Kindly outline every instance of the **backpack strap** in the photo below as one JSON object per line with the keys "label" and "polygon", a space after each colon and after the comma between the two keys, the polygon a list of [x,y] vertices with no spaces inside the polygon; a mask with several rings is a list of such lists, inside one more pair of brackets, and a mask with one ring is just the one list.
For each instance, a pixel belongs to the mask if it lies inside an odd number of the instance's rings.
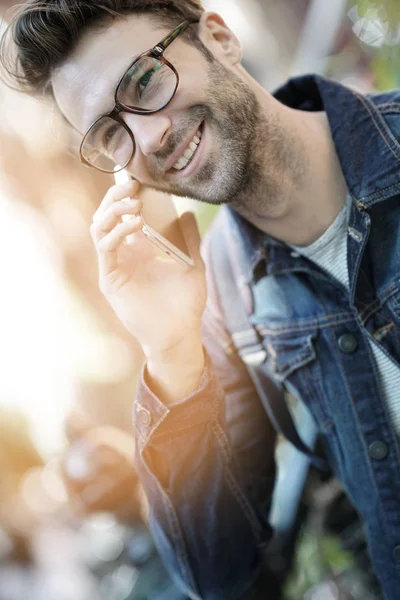
{"label": "backpack strap", "polygon": [[[269,371],[266,361],[268,355],[263,345],[260,334],[250,321],[246,306],[248,311],[252,310],[251,290],[244,278],[232,235],[222,221],[210,237],[210,254],[214,276],[226,324],[239,355],[246,365],[265,410],[275,430],[290,442],[299,451],[308,457],[316,467],[323,470],[327,469],[327,462],[315,454],[311,448],[303,442],[297,431],[283,395],[283,389],[281,385]],[[310,441],[314,444],[316,435],[311,437]]]}

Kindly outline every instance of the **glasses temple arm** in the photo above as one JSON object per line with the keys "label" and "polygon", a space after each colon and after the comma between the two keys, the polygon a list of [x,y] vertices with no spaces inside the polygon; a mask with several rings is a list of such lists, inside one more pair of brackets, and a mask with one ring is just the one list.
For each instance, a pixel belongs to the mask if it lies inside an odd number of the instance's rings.
{"label": "glasses temple arm", "polygon": [[169,34],[154,47],[153,50],[157,54],[161,54],[176,38],[179,34],[191,24],[198,23],[198,20],[191,21],[187,20],[182,23]]}

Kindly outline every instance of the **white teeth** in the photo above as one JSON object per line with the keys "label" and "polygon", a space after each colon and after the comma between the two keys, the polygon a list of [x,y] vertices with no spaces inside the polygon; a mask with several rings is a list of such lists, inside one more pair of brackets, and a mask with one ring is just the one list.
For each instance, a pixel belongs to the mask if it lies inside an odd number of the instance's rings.
{"label": "white teeth", "polygon": [[181,158],[175,163],[174,168],[177,170],[182,170],[188,163],[194,154],[200,142],[201,136],[201,132],[202,131],[198,130],[192,141],[190,143],[188,148],[184,152]]}
{"label": "white teeth", "polygon": [[185,157],[181,157],[181,158],[174,166],[175,169],[181,170],[185,165],[185,161],[187,161],[187,159]]}
{"label": "white teeth", "polygon": [[180,170],[184,168],[188,163],[189,161],[190,160],[184,157],[180,157],[182,158],[173,166],[177,169]]}

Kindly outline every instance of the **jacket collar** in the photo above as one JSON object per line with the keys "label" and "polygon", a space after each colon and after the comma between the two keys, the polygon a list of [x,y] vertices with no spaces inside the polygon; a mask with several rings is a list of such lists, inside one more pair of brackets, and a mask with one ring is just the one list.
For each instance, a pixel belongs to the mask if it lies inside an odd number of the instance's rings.
{"label": "jacket collar", "polygon": [[[318,75],[311,74],[290,79],[273,93],[274,97],[285,105],[301,110],[326,112],[337,153],[348,189],[359,210],[363,210],[400,192],[400,146],[370,95],[363,95],[339,83]],[[268,250],[268,260],[285,260],[290,251],[286,245],[258,229],[226,205],[228,223],[235,238],[245,276],[248,281],[252,279],[255,269]],[[280,269],[276,263],[274,271]]]}

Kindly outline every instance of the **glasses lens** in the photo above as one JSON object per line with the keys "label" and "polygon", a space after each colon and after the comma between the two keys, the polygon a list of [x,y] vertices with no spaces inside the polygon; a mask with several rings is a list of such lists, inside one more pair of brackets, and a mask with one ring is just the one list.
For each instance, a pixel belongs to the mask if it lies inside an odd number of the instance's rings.
{"label": "glasses lens", "polygon": [[93,166],[101,170],[113,173],[116,165],[126,166],[133,156],[134,152],[134,147],[132,139],[125,127],[116,121],[108,117],[101,117],[89,131],[84,138],[81,149],[82,156]]}
{"label": "glasses lens", "polygon": [[174,95],[177,85],[177,77],[174,71],[168,66],[157,59],[147,56],[145,56],[136,61],[127,72],[122,80],[118,90],[118,101],[125,107],[152,111],[160,109],[168,103]]}

